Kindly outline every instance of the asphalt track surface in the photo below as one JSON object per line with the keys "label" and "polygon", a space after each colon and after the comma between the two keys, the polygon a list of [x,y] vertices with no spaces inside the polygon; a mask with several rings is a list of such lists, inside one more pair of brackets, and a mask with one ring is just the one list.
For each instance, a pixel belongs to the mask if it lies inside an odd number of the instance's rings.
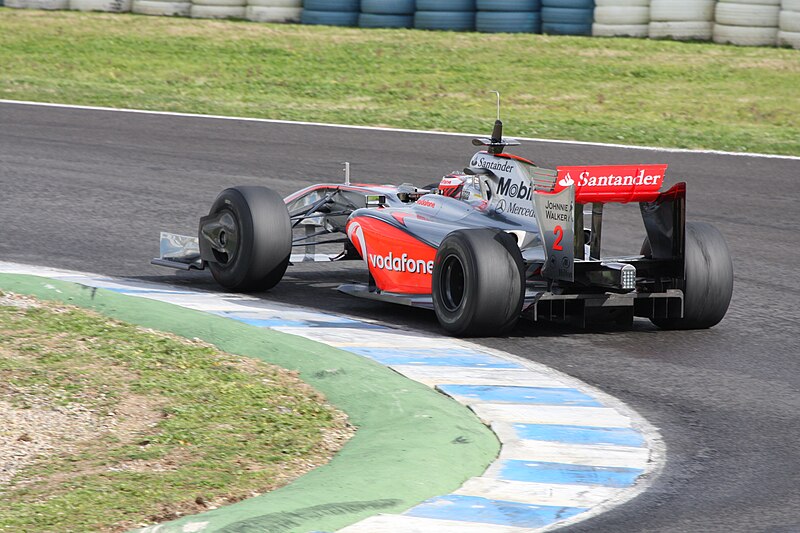
{"label": "asphalt track surface", "polygon": [[[721,324],[707,331],[663,332],[641,319],[628,331],[587,331],[522,322],[507,338],[485,338],[476,342],[555,367],[627,402],[661,430],[667,445],[667,467],[647,492],[610,512],[568,528],[572,531],[766,531],[777,533],[800,531],[800,293],[794,271],[800,260],[797,213],[800,160],[694,153],[661,153],[649,150],[528,141],[514,151],[550,168],[570,164],[669,163],[668,182],[688,181],[688,219],[713,223],[725,234],[735,263],[735,290],[731,308]],[[252,183],[272,187],[284,195],[317,181],[340,181],[341,161],[351,161],[354,181],[427,184],[449,171],[463,168],[474,151],[467,138],[424,134],[0,104],[0,260],[214,288],[209,273],[177,274],[147,264],[156,253],[159,230],[191,234],[219,191],[228,186]],[[439,331],[433,313],[356,299],[335,292],[338,283],[365,279],[363,263],[295,266],[266,299],[381,320],[410,329]],[[614,206],[605,214],[604,249],[609,253],[637,253],[644,234],[636,206]]]}

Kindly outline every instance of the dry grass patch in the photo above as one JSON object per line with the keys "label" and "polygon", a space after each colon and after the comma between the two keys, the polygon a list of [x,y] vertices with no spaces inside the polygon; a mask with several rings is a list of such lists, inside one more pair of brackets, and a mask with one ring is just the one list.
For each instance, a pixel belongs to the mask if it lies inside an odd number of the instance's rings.
{"label": "dry grass patch", "polygon": [[269,491],[328,461],[354,432],[345,415],[326,404],[323,396],[299,380],[296,374],[258,361],[221,353],[211,345],[121,323],[84,310],[0,292],[0,466],[0,531],[123,531],[139,525],[171,519]]}

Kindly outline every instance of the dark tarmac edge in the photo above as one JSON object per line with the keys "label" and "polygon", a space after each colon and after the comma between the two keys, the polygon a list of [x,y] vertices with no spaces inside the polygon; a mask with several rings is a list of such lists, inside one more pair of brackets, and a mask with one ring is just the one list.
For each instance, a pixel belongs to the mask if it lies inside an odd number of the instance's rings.
{"label": "dark tarmac edge", "polygon": [[[288,120],[195,113],[127,108],[121,108],[48,102],[0,99],[0,104],[49,107],[56,108],[127,113],[224,120],[232,120],[246,122],[336,128],[367,131],[383,131],[388,132],[461,137],[483,137],[486,133],[465,133],[446,131],[409,129],[374,126]],[[664,153],[702,154],[792,160],[800,161],[800,156],[751,152],[737,152],[708,149],[669,148],[653,146],[607,143],[566,139],[552,139],[516,136],[515,140],[530,142],[595,147],[615,148],[633,150],[654,151]]]}

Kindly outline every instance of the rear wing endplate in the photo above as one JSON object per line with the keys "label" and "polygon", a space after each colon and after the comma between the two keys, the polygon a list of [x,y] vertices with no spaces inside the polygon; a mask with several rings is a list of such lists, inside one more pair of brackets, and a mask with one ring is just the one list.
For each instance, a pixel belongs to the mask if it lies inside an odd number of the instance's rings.
{"label": "rear wing endplate", "polygon": [[551,279],[574,282],[575,212],[575,189],[572,185],[556,193],[545,193],[537,191],[533,194],[534,211],[545,246],[546,262],[542,269],[542,275]]}

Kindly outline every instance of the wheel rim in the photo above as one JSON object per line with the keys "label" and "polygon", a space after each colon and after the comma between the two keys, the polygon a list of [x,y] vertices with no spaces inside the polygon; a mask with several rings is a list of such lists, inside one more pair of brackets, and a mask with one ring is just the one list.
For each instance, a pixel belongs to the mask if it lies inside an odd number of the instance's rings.
{"label": "wheel rim", "polygon": [[233,212],[228,210],[224,210],[211,230],[210,234],[214,236],[213,241],[212,250],[216,260],[221,265],[225,266],[234,262],[237,253],[239,249],[239,233],[240,235],[238,220]]}
{"label": "wheel rim", "polygon": [[464,268],[460,259],[454,255],[448,255],[443,262],[442,275],[442,282],[440,286],[440,294],[443,305],[448,311],[453,312],[457,311],[460,307],[463,301],[465,288],[465,281]]}

